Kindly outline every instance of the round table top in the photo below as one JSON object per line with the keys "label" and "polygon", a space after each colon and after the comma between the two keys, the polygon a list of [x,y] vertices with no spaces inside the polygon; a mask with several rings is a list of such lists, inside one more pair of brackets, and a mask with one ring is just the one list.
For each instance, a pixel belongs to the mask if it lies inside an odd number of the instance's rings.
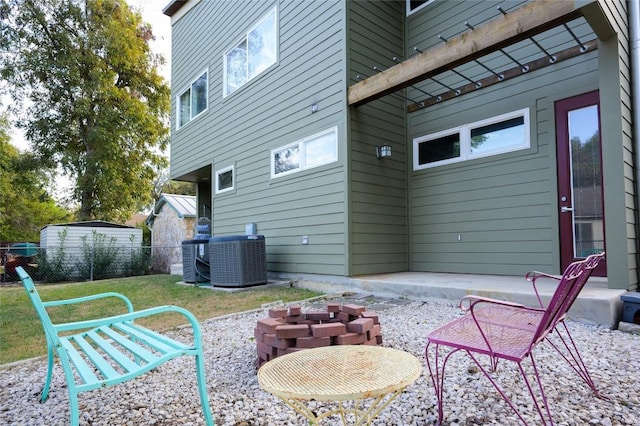
{"label": "round table top", "polygon": [[279,397],[307,400],[334,401],[350,400],[381,396],[402,389],[416,380],[422,374],[422,364],[415,356],[400,350],[377,346],[355,345],[338,345],[303,350],[277,357],[263,365],[258,372],[258,382],[263,389]]}

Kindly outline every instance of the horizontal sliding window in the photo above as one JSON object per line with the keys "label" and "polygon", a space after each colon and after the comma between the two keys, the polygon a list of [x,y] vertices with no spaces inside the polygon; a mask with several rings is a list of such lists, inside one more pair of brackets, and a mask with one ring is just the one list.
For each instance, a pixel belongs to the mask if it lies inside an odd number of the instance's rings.
{"label": "horizontal sliding window", "polygon": [[455,132],[455,133],[443,135],[436,135],[432,138],[424,141],[418,145],[418,158],[419,164],[428,164],[452,159],[456,159],[460,157],[460,132]]}
{"label": "horizontal sliding window", "polygon": [[414,170],[422,169],[457,162],[530,148],[529,109],[521,110],[480,121],[464,125],[460,127],[414,139]]}
{"label": "horizontal sliding window", "polygon": [[195,118],[207,109],[207,88],[208,72],[205,71],[185,90],[178,96],[177,128],[179,128]]}
{"label": "horizontal sliding window", "polygon": [[278,177],[337,161],[338,157],[337,148],[337,128],[333,128],[300,140],[288,145],[275,149],[271,151],[271,178]]}
{"label": "horizontal sliding window", "polygon": [[273,8],[260,22],[249,30],[242,40],[224,54],[224,97],[229,95],[276,63],[278,54],[277,19],[277,9]]}

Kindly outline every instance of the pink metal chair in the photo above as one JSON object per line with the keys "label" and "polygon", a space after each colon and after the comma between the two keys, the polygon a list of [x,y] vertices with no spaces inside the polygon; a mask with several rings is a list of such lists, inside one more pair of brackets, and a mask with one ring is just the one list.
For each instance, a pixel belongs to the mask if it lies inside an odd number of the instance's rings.
{"label": "pink metal chair", "polygon": [[[565,322],[568,311],[591,274],[605,254],[601,253],[569,265],[561,277],[535,272],[527,274],[526,279],[531,282],[541,307],[532,307],[505,301],[470,295],[461,299],[460,308],[467,314],[429,333],[425,351],[427,365],[434,387],[438,403],[438,425],[443,421],[443,400],[445,367],[451,356],[459,351],[466,352],[488,379],[522,422],[526,425],[525,419],[497,382],[488,373],[496,371],[499,359],[515,362],[543,424],[553,424],[552,416],[540,378],[533,351],[540,342],[547,341],[586,383],[598,397],[603,397],[597,390],[582,359]],[[541,277],[558,279],[558,286],[546,308],[534,282]],[[544,413],[522,363],[526,359],[530,360],[544,408]],[[487,355],[489,359],[489,369],[480,364],[479,355]],[[441,354],[441,347],[451,348],[448,352]],[[429,355],[433,348],[433,358]]]}

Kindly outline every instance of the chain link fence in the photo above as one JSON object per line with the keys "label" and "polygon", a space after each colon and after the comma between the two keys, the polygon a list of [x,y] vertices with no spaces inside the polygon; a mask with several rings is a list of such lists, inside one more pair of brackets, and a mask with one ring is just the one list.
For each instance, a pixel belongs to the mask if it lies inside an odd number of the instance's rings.
{"label": "chain link fence", "polygon": [[76,246],[42,247],[35,244],[22,243],[0,248],[0,283],[16,283],[19,279],[14,268],[21,266],[38,282],[51,283],[74,281],[89,281],[120,277],[137,276],[154,273],[169,273],[172,265],[182,263],[182,246],[158,247],[143,246],[139,247],[123,247],[111,245],[103,246]]}

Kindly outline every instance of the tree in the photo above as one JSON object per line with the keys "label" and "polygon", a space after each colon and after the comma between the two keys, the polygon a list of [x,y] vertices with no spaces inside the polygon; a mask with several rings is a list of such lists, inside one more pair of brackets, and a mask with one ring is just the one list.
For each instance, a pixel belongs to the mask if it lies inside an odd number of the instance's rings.
{"label": "tree", "polygon": [[149,43],[153,37],[150,26],[122,0],[4,0],[4,5],[11,1],[11,9],[1,8],[3,17],[2,36],[12,38],[8,44],[5,39],[0,46],[10,46],[2,52],[0,67],[3,77],[9,82],[16,105],[24,97],[29,98],[28,107],[19,116],[17,124],[24,129],[36,155],[43,161],[59,165],[74,181],[73,199],[79,203],[78,220],[102,219],[122,221],[151,201],[156,167],[167,164],[162,152],[167,144],[170,90],[156,68],[163,59],[150,51]]}
{"label": "tree", "polygon": [[169,179],[169,170],[165,168],[163,169],[158,169],[155,182],[154,181],[153,200],[153,204],[149,206],[151,209],[164,193],[186,195],[196,196],[196,187],[195,183],[191,182],[177,181]]}
{"label": "tree", "polygon": [[6,117],[0,115],[0,195],[0,246],[10,242],[25,241],[40,241],[40,229],[47,224],[68,221],[71,215],[68,211],[56,205],[55,201],[49,196],[46,190],[49,181],[50,171],[44,169],[36,159],[30,154],[20,154],[16,148],[10,144],[10,138],[8,133],[9,123]]}

